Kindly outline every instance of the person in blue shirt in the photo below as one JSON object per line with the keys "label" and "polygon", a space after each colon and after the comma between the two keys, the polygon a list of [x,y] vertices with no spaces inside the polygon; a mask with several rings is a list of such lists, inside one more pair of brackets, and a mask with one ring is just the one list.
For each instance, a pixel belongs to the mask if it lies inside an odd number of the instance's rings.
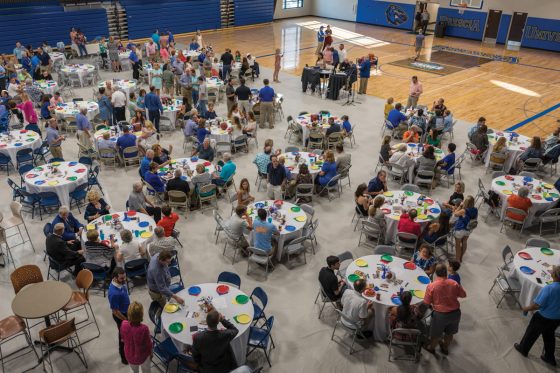
{"label": "person in blue shirt", "polygon": [[449,143],[447,148],[449,153],[442,159],[436,163],[436,177],[433,183],[437,184],[441,176],[442,172],[446,173],[448,175],[454,175],[454,166],[456,157],[455,156],[456,144],[452,143]]}
{"label": "person in blue shirt", "polygon": [[168,44],[173,43],[175,43],[175,41],[173,33],[171,31],[167,30],[168,40],[167,39]]}
{"label": "person in blue shirt", "polygon": [[23,55],[26,50],[25,47],[23,47],[19,41],[17,43],[16,41],[16,46],[13,51],[13,53],[16,58],[21,65],[22,61]]}
{"label": "person in blue shirt", "polygon": [[198,127],[196,133],[197,138],[199,144],[202,144],[207,135],[210,135],[211,133],[205,126],[206,121],[204,118],[200,118],[198,122]]}
{"label": "person in blue shirt", "polygon": [[[401,112],[402,108],[402,104],[398,102],[395,106],[395,108],[390,111],[388,115],[387,120],[393,125],[393,129],[398,127],[400,123],[408,121],[406,115]],[[407,129],[407,126],[405,122],[406,127]]]}
{"label": "person in blue shirt", "polygon": [[556,366],[555,353],[555,331],[560,325],[560,266],[554,265],[551,272],[553,282],[544,286],[535,299],[530,305],[522,308],[524,314],[534,311],[533,315],[527,328],[520,342],[514,344],[514,348],[524,356],[527,357],[530,350],[538,338],[542,335],[544,346],[544,352],[541,356],[541,359],[552,366]]}
{"label": "person in blue shirt", "polygon": [[38,56],[37,53],[33,53],[33,55],[31,58],[31,68],[30,75],[35,79],[39,77],[39,66],[41,65],[41,61]]}
{"label": "person in blue shirt", "polygon": [[331,48],[333,56],[333,63],[334,69],[336,69],[340,62],[340,57],[338,52],[335,48]]}
{"label": "person in blue shirt", "polygon": [[325,153],[325,160],[323,164],[319,173],[318,177],[315,178],[315,183],[321,186],[326,186],[329,181],[337,174],[337,168],[334,154],[332,150],[327,150]]}
{"label": "person in blue shirt", "polygon": [[343,120],[342,126],[346,134],[346,135],[350,135],[352,131],[352,126],[350,122],[349,123],[349,118],[347,115],[343,115],[341,118],[342,122]]}
{"label": "person in blue shirt", "polygon": [[[135,135],[130,133],[130,130],[128,126],[124,126],[123,129],[123,133],[117,140],[116,145],[119,152],[122,155],[124,149],[128,147],[132,147],[137,145],[136,144],[137,139]],[[130,156],[133,157],[137,155],[137,153],[133,154],[131,152]]]}
{"label": "person in blue shirt", "polygon": [[150,168],[150,164],[152,163],[154,156],[154,152],[152,149],[148,149],[145,155],[142,159],[140,163],[140,167],[139,171],[142,178],[143,177],[144,178],[146,173],[149,172]]}
{"label": "person in blue shirt", "polygon": [[226,152],[223,156],[224,165],[223,165],[219,175],[215,173],[213,176],[212,183],[219,186],[225,185],[226,181],[227,181],[235,174],[236,170],[236,166],[231,159],[231,154]]}
{"label": "person in blue shirt", "polygon": [[158,51],[160,48],[160,37],[158,29],[156,29],[152,35],[151,38],[157,45]]}
{"label": "person in blue shirt", "polygon": [[192,38],[192,40],[190,44],[189,45],[189,50],[194,51],[198,50],[200,47],[200,45],[196,42],[196,38]]}
{"label": "person in blue shirt", "polygon": [[118,331],[119,353],[123,364],[128,365],[125,355],[124,348],[124,343],[122,340],[120,331],[122,322],[127,320],[127,314],[130,303],[130,300],[127,287],[127,277],[124,269],[120,267],[116,267],[112,274],[112,280],[108,289],[108,295],[109,305],[111,309],[113,318],[117,325]]}
{"label": "person in blue shirt", "polygon": [[385,171],[382,170],[378,172],[376,177],[370,180],[368,184],[367,193],[372,196],[376,196],[383,193],[387,191],[387,181],[386,179],[387,175]]}
{"label": "person in blue shirt", "polygon": [[159,165],[155,162],[151,162],[149,166],[149,171],[144,174],[144,179],[156,192],[161,193],[165,193],[165,184],[162,179],[158,174]]}
{"label": "person in blue shirt", "polygon": [[317,48],[315,54],[317,55],[322,52],[325,38],[324,26],[320,26],[319,30],[317,33],[317,41],[318,43]]}
{"label": "person in blue shirt", "polygon": [[473,228],[471,221],[476,220],[478,216],[478,209],[474,207],[475,204],[473,196],[469,195],[464,200],[453,213],[457,219],[455,223],[454,232],[456,247],[456,259],[460,264],[467,249],[467,241]]}
{"label": "person in blue shirt", "polygon": [[66,206],[61,206],[58,213],[55,217],[52,222],[52,227],[59,223],[64,224],[64,232],[62,238],[69,245],[72,250],[77,251],[81,249],[81,244],[79,238],[81,234],[84,227],[73,215]]}
{"label": "person in blue shirt", "polygon": [[107,124],[112,124],[113,107],[109,98],[105,93],[106,90],[105,87],[100,87],[99,90],[98,101],[99,111],[99,115],[102,120],[107,122]]}
{"label": "person in blue shirt", "polygon": [[264,128],[267,121],[270,128],[274,128],[274,117],[273,113],[274,107],[273,102],[275,97],[275,93],[273,88],[269,86],[269,79],[263,79],[264,87],[259,90],[260,112],[260,120],[259,127]]}
{"label": "person in blue shirt", "polygon": [[43,95],[42,100],[41,108],[40,110],[41,118],[46,121],[50,119],[51,119],[50,105],[50,100],[48,95]]}
{"label": "person in blue shirt", "polygon": [[150,92],[145,96],[144,103],[145,106],[148,111],[149,120],[153,122],[157,132],[160,133],[160,127],[159,129],[160,121],[160,115],[163,114],[163,106],[160,97],[155,93],[156,89],[155,86],[150,86]]}
{"label": "person in blue shirt", "polygon": [[255,248],[261,249],[267,252],[269,256],[273,256],[275,251],[272,244],[272,236],[279,236],[279,231],[273,223],[267,221],[267,210],[260,208],[257,213],[258,218],[254,220],[253,225],[254,237],[253,239]]}
{"label": "person in blue shirt", "polygon": [[371,64],[370,60],[368,56],[364,56],[366,57],[363,57],[361,62],[359,65],[359,75],[360,77],[358,94],[366,94],[368,81],[370,77]]}
{"label": "person in blue shirt", "polygon": [[130,62],[131,60],[133,71],[133,79],[139,79],[140,73],[140,69],[142,68],[140,59],[138,56],[136,48],[133,44],[131,47],[131,51],[129,57]]}

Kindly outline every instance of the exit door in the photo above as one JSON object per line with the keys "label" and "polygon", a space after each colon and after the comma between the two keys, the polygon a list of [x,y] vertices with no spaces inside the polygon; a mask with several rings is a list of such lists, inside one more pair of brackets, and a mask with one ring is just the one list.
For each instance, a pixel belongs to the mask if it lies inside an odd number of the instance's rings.
{"label": "exit door", "polygon": [[502,10],[489,10],[488,18],[487,22],[483,41],[486,43],[495,44],[497,39],[498,32],[502,14]]}
{"label": "exit door", "polygon": [[520,48],[523,35],[528,15],[527,13],[518,12],[514,12],[511,23],[507,41],[506,46],[508,50],[519,50]]}

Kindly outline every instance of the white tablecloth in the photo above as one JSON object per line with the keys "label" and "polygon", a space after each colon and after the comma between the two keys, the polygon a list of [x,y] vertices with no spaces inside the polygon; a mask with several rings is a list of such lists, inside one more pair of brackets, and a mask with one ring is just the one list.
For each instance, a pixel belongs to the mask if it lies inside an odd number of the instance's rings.
{"label": "white tablecloth", "polygon": [[18,151],[23,149],[30,148],[34,150],[40,147],[42,143],[41,136],[40,138],[39,134],[33,131],[23,130],[15,130],[10,132],[10,136],[0,135],[0,153],[10,157],[13,165],[15,168],[17,166],[17,162],[16,155]]}
{"label": "white tablecloth", "polygon": [[129,50],[126,51],[118,53],[119,61],[128,60],[131,53],[131,51]]}
{"label": "white tablecloth", "polygon": [[[308,165],[309,172],[314,178],[321,170],[321,165],[323,164],[323,160],[315,154],[308,152],[292,152],[280,155],[285,157],[286,160],[285,165],[290,171],[293,174],[297,175],[299,172],[299,165],[304,164]],[[295,162],[296,155],[300,156],[299,162]]]}
{"label": "white tablecloth", "polygon": [[[190,328],[196,326],[200,329],[207,328],[206,321],[206,314],[199,305],[198,301],[202,298],[211,297],[214,308],[223,315],[228,320],[235,325],[239,332],[230,344],[238,364],[241,365],[245,363],[250,323],[246,324],[238,323],[233,317],[244,314],[249,316],[252,322],[254,314],[254,309],[251,300],[244,304],[239,304],[235,302],[235,298],[240,295],[248,296],[243,292],[233,286],[229,286],[229,293],[220,296],[215,289],[220,285],[216,283],[204,283],[196,285],[201,289],[200,294],[195,296],[189,295],[187,288],[176,294],[185,300],[185,305],[174,313],[168,313],[163,311],[161,315],[162,327],[166,335],[170,335],[177,347],[182,351],[186,345],[192,345],[192,335],[197,332],[191,333]],[[184,327],[182,331],[176,334],[169,332],[169,326],[176,322],[182,323]],[[197,318],[192,317],[193,312],[199,313]],[[219,328],[223,328],[220,323]],[[187,318],[187,311],[189,314]]]}
{"label": "white tablecloth", "polygon": [[507,141],[507,157],[504,164],[504,171],[509,172],[515,161],[520,154],[530,146],[531,139],[523,135],[518,135],[516,139],[514,137],[514,141],[510,140],[512,132],[500,131],[498,130],[493,133],[488,134],[489,145],[488,150],[485,157],[485,163],[488,167],[490,160],[490,155],[496,142],[499,137],[506,137]]}
{"label": "white tablecloth", "polygon": [[[374,339],[377,341],[386,341],[390,331],[387,315],[389,309],[400,302],[398,296],[401,288],[405,291],[413,291],[413,296],[411,304],[419,303],[423,300],[426,287],[430,280],[422,269],[412,264],[407,264],[411,269],[405,268],[405,260],[396,256],[384,255],[369,255],[357,259],[348,266],[345,274],[347,282],[350,288],[353,288],[353,281],[355,281],[355,275],[366,279],[368,287],[372,288],[374,293],[369,294],[370,290],[363,293],[364,298],[374,303],[374,310],[375,314],[373,330]],[[394,277],[390,283],[386,278],[382,279],[383,274],[382,265],[387,265],[386,271],[392,273]],[[420,282],[418,278],[421,278],[425,283]],[[377,300],[377,294],[381,296]],[[379,268],[379,275],[376,274]],[[380,290],[375,290],[376,286]]]}
{"label": "white tablecloth", "polygon": [[[232,124],[230,120],[220,118],[216,118],[216,120],[210,121],[206,123],[210,123],[210,128],[211,133],[209,137],[214,144],[218,142],[231,143],[232,139],[231,132]],[[231,146],[219,145],[221,146],[216,145],[216,150],[222,152],[231,152]],[[227,129],[223,130],[220,126],[221,123],[227,123]]]}
{"label": "white tablecloth", "polygon": [[[535,299],[537,295],[544,285],[552,282],[551,272],[553,265],[560,265],[560,250],[551,249],[553,255],[545,255],[541,250],[543,249],[536,247],[529,247],[520,251],[514,256],[512,276],[516,278],[520,283],[521,287],[521,291],[519,295],[519,300],[522,306],[529,306]],[[521,270],[521,267],[526,267],[535,271],[533,274],[525,273]],[[543,282],[538,284],[537,277]],[[522,256],[525,256],[529,259],[523,259]]]}
{"label": "white tablecloth", "polygon": [[[62,205],[69,206],[70,199],[69,194],[78,186],[87,183],[88,171],[86,166],[77,162],[57,162],[37,167],[25,174],[25,179],[26,189],[31,193],[56,192]],[[55,167],[58,172],[53,173]]]}
{"label": "white tablecloth", "polygon": [[[148,215],[138,212],[131,216],[125,219],[125,211],[113,212],[109,215],[102,216],[90,222],[82,232],[82,240],[83,242],[87,241],[86,235],[88,230],[92,229],[96,229],[99,233],[103,232],[104,239],[108,240],[110,235],[113,234],[116,242],[121,243],[119,231],[111,226],[111,222],[115,219],[118,219],[122,225],[122,229],[127,229],[131,231],[135,240],[142,244],[151,237],[156,226],[154,219]],[[130,213],[128,210],[126,213]]]}
{"label": "white tablecloth", "polygon": [[208,173],[213,174],[216,170],[214,165],[210,162],[206,160],[197,158],[196,156],[191,158],[181,158],[173,159],[169,167],[160,168],[160,176],[162,176],[169,171],[172,173],[175,168],[180,167],[183,169],[183,176],[189,181],[191,180],[191,176],[187,175],[187,171],[191,171],[196,177],[196,166],[199,164],[203,164],[205,167]]}
{"label": "white tablecloth", "polygon": [[97,103],[93,101],[83,101],[75,103],[71,102],[66,103],[58,104],[55,110],[57,117],[75,117],[79,113],[79,109],[82,105],[86,105],[88,110],[86,115],[89,120],[94,120],[93,119],[99,112],[99,107]]}
{"label": "white tablecloth", "polygon": [[82,86],[84,85],[84,77],[89,73],[91,73],[95,71],[95,67],[93,65],[89,64],[69,64],[69,65],[62,66],[61,71],[67,74],[73,73],[77,73],[80,79]]}
{"label": "white tablecloth", "polygon": [[[299,116],[295,118],[295,123],[302,127],[302,144],[305,145],[305,141],[309,138],[309,134],[312,124],[311,115],[315,115],[319,118],[318,114],[305,114]],[[328,120],[330,117],[334,118],[336,122],[342,125],[342,123],[337,116],[323,116],[321,122],[321,126],[323,134],[325,134],[330,125],[328,124]]]}
{"label": "white tablecloth", "polygon": [[[412,162],[410,163],[408,179],[412,183],[414,180],[414,176],[415,169],[414,165],[420,157],[421,157],[426,146],[425,144],[411,143],[407,144],[407,154],[409,158]],[[445,154],[442,150],[438,148],[434,148],[434,152],[436,160],[437,161],[441,160],[445,155]],[[401,144],[396,144],[392,146],[393,150],[397,149]]]}
{"label": "white tablecloth", "polygon": [[66,58],[64,54],[65,53],[57,52],[52,52],[48,54],[51,58],[53,65],[55,65],[59,64],[64,65],[66,62]]}
{"label": "white tablecloth", "polygon": [[[174,99],[170,102],[172,104],[167,105],[163,105],[163,114],[160,116],[165,116],[171,120],[172,125],[175,125],[177,112],[179,111],[182,104],[182,100],[178,99]],[[144,109],[146,110],[146,118],[150,118],[149,117],[148,109]]]}
{"label": "white tablecloth", "polygon": [[206,82],[207,84],[207,89],[218,89],[218,90],[224,87],[224,82],[218,78],[216,77],[210,77],[212,78],[207,78]]}
{"label": "white tablecloth", "polygon": [[[385,204],[381,207],[385,214],[386,226],[386,234],[385,239],[386,243],[393,242],[398,230],[398,224],[402,212],[408,211],[410,208],[414,208],[418,211],[418,215],[415,221],[420,224],[423,230],[429,222],[438,218],[441,213],[441,207],[436,201],[424,195],[408,191],[388,191],[383,194],[385,198]],[[418,201],[421,196],[425,198],[422,204],[418,206]],[[404,195],[404,205],[401,203],[401,199]],[[424,213],[425,209],[427,213]]]}
{"label": "white tablecloth", "polygon": [[[264,201],[259,201],[249,205],[247,211],[253,220],[258,219],[257,213],[259,208],[265,208],[269,214],[269,220],[280,230],[281,228],[280,234],[277,238],[278,245],[276,255],[278,261],[281,261],[283,256],[285,243],[291,240],[302,236],[304,227],[307,221],[307,214],[302,210],[297,205],[284,201],[280,209],[280,213],[286,216],[286,222],[280,229],[281,223],[270,215],[270,209],[274,207],[274,200],[266,200]],[[254,233],[251,230],[249,242],[252,242]],[[287,228],[290,226],[294,228]],[[303,221],[297,221],[296,219]]]}
{"label": "white tablecloth", "polygon": [[[131,91],[135,91],[136,87],[136,83],[135,82],[131,80],[126,80],[118,79],[116,80],[112,80],[111,82],[113,89],[119,89],[124,91],[126,95],[127,100],[129,99],[129,95]],[[106,82],[108,81],[103,81],[99,83],[98,84],[98,89],[102,87],[106,88]]]}
{"label": "white tablecloth", "polygon": [[[513,193],[517,194],[517,191],[526,183],[530,191],[529,196],[533,205],[528,211],[526,222],[526,226],[532,225],[537,212],[541,212],[553,207],[557,202],[560,196],[558,190],[551,184],[546,183],[538,179],[533,179],[529,177],[506,175],[492,180],[491,190],[499,194],[502,202],[501,215],[503,219],[507,206],[507,198]],[[539,187],[541,188],[541,193],[536,190]]]}
{"label": "white tablecloth", "polygon": [[58,85],[56,81],[52,80],[36,80],[33,84],[40,89],[43,93],[53,95],[57,91],[58,87]]}

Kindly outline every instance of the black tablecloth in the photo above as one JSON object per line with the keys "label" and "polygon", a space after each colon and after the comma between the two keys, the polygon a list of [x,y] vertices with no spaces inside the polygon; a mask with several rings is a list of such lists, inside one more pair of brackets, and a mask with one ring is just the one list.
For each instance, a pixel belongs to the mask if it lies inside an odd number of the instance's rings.
{"label": "black tablecloth", "polygon": [[345,86],[347,79],[346,74],[342,73],[335,74],[331,74],[329,80],[327,94],[327,98],[333,100],[338,100],[339,96],[340,89],[341,89]]}

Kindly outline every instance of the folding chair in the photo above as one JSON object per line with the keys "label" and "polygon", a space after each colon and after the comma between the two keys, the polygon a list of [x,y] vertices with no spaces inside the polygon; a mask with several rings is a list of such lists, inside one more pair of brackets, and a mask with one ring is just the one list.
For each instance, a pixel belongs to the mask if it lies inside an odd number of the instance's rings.
{"label": "folding chair", "polygon": [[326,304],[330,304],[335,310],[338,308],[335,302],[330,299],[326,294],[321,284],[319,286],[319,291],[316,297],[314,304],[316,304],[320,297],[322,303],[320,307],[318,318],[320,320],[321,316]]}
{"label": "folding chair", "polygon": [[362,238],[365,234],[366,238],[366,243],[369,238],[376,238],[378,245],[383,234],[382,230],[384,229],[380,225],[368,220],[362,220],[362,227],[360,233],[359,239],[358,246],[362,246]]}
{"label": "folding chair", "polygon": [[502,267],[497,267],[498,274],[494,280],[493,284],[488,293],[489,294],[491,293],[497,283],[502,295],[496,306],[498,308],[505,297],[505,296],[510,295],[512,296],[520,308],[522,308],[517,295],[521,292],[521,285],[517,280],[512,277],[508,277],[503,271]]}
{"label": "folding chair", "polygon": [[[502,223],[500,229],[500,234],[507,222],[511,223],[513,226],[513,224],[517,224],[521,225],[520,231],[519,233],[519,237],[521,237],[524,227],[525,229],[525,224],[527,216],[527,212],[523,210],[511,207],[507,207],[504,215],[502,219]],[[520,219],[513,218],[509,216],[508,217],[508,213],[512,213],[521,217]]]}
{"label": "folding chair", "polygon": [[[339,326],[347,332],[351,333],[352,337],[352,342],[350,346],[349,353],[350,355],[355,352],[354,347],[355,342],[357,337],[359,336],[363,339],[366,338],[363,333],[361,326],[346,317],[340,310],[335,308],[338,316],[335,325],[334,324],[333,332],[331,336],[331,340],[334,340],[336,330]],[[349,347],[346,344],[342,343],[347,347]]]}
{"label": "folding chair", "polygon": [[[388,360],[390,363],[393,356],[393,360],[419,361],[421,353],[421,340],[422,334],[420,330],[414,329],[397,328],[391,330],[389,337],[389,343],[388,347],[389,351]],[[403,354],[398,356],[398,358],[393,355],[393,347],[401,347],[406,352]],[[406,351],[410,349],[414,352],[411,354]]]}

